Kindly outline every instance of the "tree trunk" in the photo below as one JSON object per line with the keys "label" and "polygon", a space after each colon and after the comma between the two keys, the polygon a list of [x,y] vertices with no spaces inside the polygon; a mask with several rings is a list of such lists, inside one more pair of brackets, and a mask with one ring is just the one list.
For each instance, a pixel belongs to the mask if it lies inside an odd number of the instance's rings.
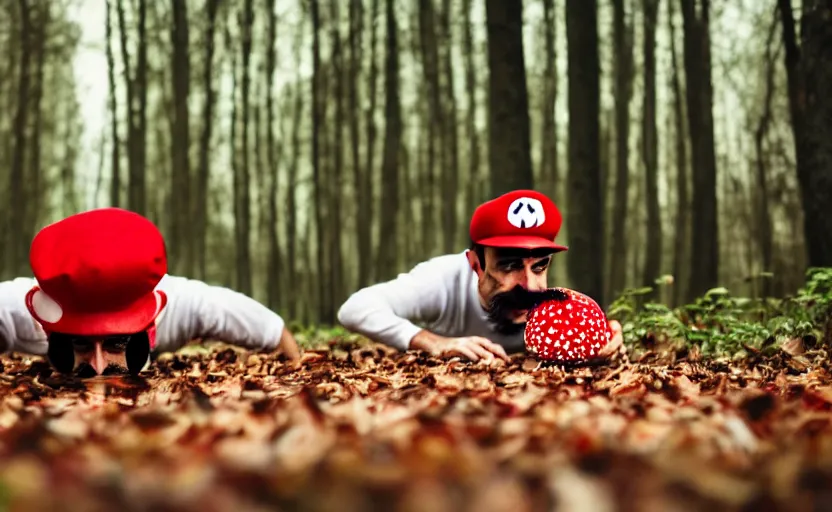
{"label": "tree trunk", "polygon": [[395,14],[394,0],[386,0],[386,35],[385,84],[385,129],[382,168],[382,200],[381,209],[382,213],[379,234],[378,268],[380,269],[380,279],[388,279],[394,276],[398,259],[398,248],[396,238],[398,214],[399,164],[399,155],[401,147],[402,128],[401,109],[399,95],[399,65],[397,24]]}
{"label": "tree trunk", "polygon": [[280,297],[284,295],[283,274],[281,269],[285,268],[283,262],[279,232],[280,219],[278,217],[278,196],[280,192],[279,175],[279,160],[278,155],[282,153],[283,144],[278,148],[275,140],[274,127],[275,120],[274,113],[274,78],[276,67],[276,55],[277,23],[276,2],[272,0],[266,3],[269,7],[268,30],[265,84],[266,90],[267,153],[269,173],[269,188],[267,204],[268,212],[267,232],[269,244],[267,268],[267,303],[269,308],[276,311],[280,306]]}
{"label": "tree trunk", "polygon": [[251,210],[250,206],[249,141],[250,71],[249,66],[251,57],[252,35],[252,28],[254,21],[253,0],[245,0],[244,12],[242,18],[241,28],[242,50],[242,85],[241,90],[242,112],[241,155],[241,164],[234,174],[235,232],[237,287],[239,292],[248,295],[252,294],[251,273],[250,240],[250,226]]}
{"label": "tree trunk", "polygon": [[28,0],[19,0],[18,4],[22,21],[20,29],[20,46],[21,50],[19,63],[17,88],[16,109],[14,119],[14,140],[11,173],[10,173],[8,229],[10,246],[7,251],[8,257],[8,267],[15,275],[20,275],[26,263],[25,252],[28,245],[25,239],[24,224],[27,203],[25,194],[26,190],[24,174],[26,143],[26,134],[29,100],[29,95],[31,91],[30,80],[30,66],[32,58],[32,30],[31,9]]}
{"label": "tree trunk", "polygon": [[208,217],[208,194],[210,178],[210,166],[211,144],[214,116],[213,110],[216,99],[216,93],[213,83],[213,74],[215,39],[217,16],[220,0],[208,0],[206,5],[208,22],[203,36],[205,47],[204,67],[202,80],[205,91],[205,99],[202,116],[203,120],[199,154],[199,167],[196,179],[197,186],[194,201],[194,209],[195,241],[194,245],[195,261],[195,272],[199,279],[206,279],[206,252]]}
{"label": "tree trunk", "polygon": [[[757,226],[757,243],[762,259],[762,272],[773,272],[773,236],[772,222],[770,214],[766,156],[764,148],[772,120],[772,103],[775,90],[775,63],[779,46],[774,50],[774,38],[777,26],[776,17],[769,30],[765,51],[765,92],[763,108],[755,133],[756,173],[755,178],[756,189],[752,196],[756,206],[754,215]],[[767,297],[771,291],[771,281],[766,278],[760,278],[761,282],[761,293]]]}
{"label": "tree trunk", "polygon": [[253,139],[253,170],[255,171],[253,187],[254,194],[251,200],[252,221],[250,225],[253,236],[256,241],[265,241],[266,251],[259,250],[256,246],[251,261],[252,273],[255,277],[252,292],[256,293],[257,284],[262,283],[268,297],[268,282],[257,278],[260,274],[259,256],[265,258],[265,271],[268,279],[268,263],[270,247],[269,206],[269,199],[268,194],[271,188],[271,171],[267,168],[272,160],[268,154],[278,148],[268,147],[264,131],[264,118],[268,116],[264,108],[264,96],[268,95],[267,73],[263,72],[259,77],[255,76],[251,98],[252,118],[251,123],[254,130]]}
{"label": "tree trunk", "polygon": [[[642,126],[643,159],[645,170],[645,191],[647,207],[647,220],[646,224],[647,244],[642,278],[645,286],[653,286],[661,271],[662,245],[662,227],[658,191],[658,148],[656,114],[656,61],[655,56],[656,34],[659,0],[644,0],[644,38],[643,42],[644,58],[644,92]],[[659,297],[656,293],[652,297]]]}
{"label": "tree trunk", "polygon": [[[600,141],[599,160],[601,172],[601,192],[604,204],[613,204],[611,197],[615,192],[608,184],[609,176],[613,175],[614,150],[613,149],[617,142],[615,135],[615,105],[605,108],[601,111],[599,125]],[[610,277],[614,259],[621,259],[620,264],[625,265],[631,260],[629,250],[621,254],[605,254],[602,266],[605,270],[604,279],[604,294],[608,297],[612,293],[610,289]],[[605,222],[605,232],[603,236],[608,240],[612,238],[609,226],[613,222]],[[634,240],[629,240],[628,249],[632,248]],[[609,213],[605,207],[603,214],[605,219]],[[626,216],[632,219],[632,212],[626,212]],[[622,274],[627,275],[626,269]]]}
{"label": "tree trunk", "polygon": [[[412,151],[406,143],[402,141],[401,148],[399,186],[399,210],[400,214],[399,226],[416,226],[413,207],[414,203],[413,199],[416,194],[413,180],[415,159],[414,155],[418,150]],[[418,239],[406,230],[399,229],[398,235],[399,245],[399,262],[409,263],[420,259]],[[412,122],[408,125],[411,130],[418,129]],[[407,139],[403,129],[402,140]],[[400,42],[400,47],[405,46]]]}
{"label": "tree trunk", "polygon": [[145,214],[147,209],[146,188],[146,145],[147,123],[147,76],[148,64],[147,57],[146,4],[147,0],[139,0],[139,27],[137,67],[135,80],[138,97],[138,105],[135,138],[135,166],[130,169],[129,204],[130,209],[141,214]]}
{"label": "tree trunk", "polygon": [[107,140],[105,132],[106,128],[102,132],[98,142],[99,146],[98,163],[95,182],[94,199],[93,203],[95,208],[99,208],[107,206],[107,201],[102,202],[100,199],[104,180],[105,170],[104,172],[106,156],[106,146]]}
{"label": "tree trunk", "polygon": [[[377,26],[379,15],[379,6],[380,0],[371,0],[370,54],[369,87],[369,105],[366,111],[366,160],[363,179],[364,195],[367,199],[363,205],[359,205],[359,218],[364,225],[359,230],[359,254],[373,254],[372,235],[376,208],[374,208],[375,199],[374,190],[376,140],[377,128],[374,117],[376,112],[378,75],[377,54],[378,39],[377,34]],[[368,283],[374,278],[372,258],[362,258],[359,271],[359,281]],[[383,244],[379,240],[379,245]]]}
{"label": "tree trunk", "polygon": [[[170,184],[174,172],[170,149],[173,137],[171,135],[174,128],[174,101],[170,83],[171,77],[170,66],[151,66],[149,80],[150,86],[158,95],[158,100],[151,103],[149,117],[152,121],[148,135],[151,147],[160,149],[148,152],[149,164],[145,166],[149,183]],[[171,186],[156,186],[156,192],[149,197],[146,205],[148,217],[151,221],[159,225],[166,224],[165,235],[167,241],[170,237],[167,232],[170,226],[171,212],[175,211],[173,205],[175,191]],[[154,29],[170,22],[163,14],[160,2],[151,2],[148,7],[149,11],[150,37],[147,43],[152,48],[168,47],[170,42],[164,39],[165,31]],[[169,268],[175,272],[176,258],[169,257]],[[161,120],[167,120],[167,130],[165,130],[165,124]],[[175,245],[168,241],[168,245]]]}
{"label": "tree trunk", "polygon": [[147,86],[147,48],[146,25],[146,0],[138,0],[138,22],[137,61],[135,77],[131,76],[130,58],[123,0],[117,0],[117,12],[120,31],[121,49],[127,98],[128,136],[128,209],[143,215],[146,213],[146,181],[145,164],[146,156]]}
{"label": "tree trunk", "polygon": [[828,98],[828,85],[832,79],[832,73],[829,68],[832,63],[832,30],[828,20],[829,4],[828,0],[804,0],[799,45],[795,34],[794,20],[790,0],[778,0],[778,6],[780,11],[785,49],[785,63],[788,79],[789,99],[797,162],[797,175],[801,193],[804,212],[804,230],[807,249],[807,262],[810,267],[832,267],[832,220],[828,213],[828,206],[832,192],[832,179],[828,170],[832,164],[832,144],[828,143],[832,135],[832,102]]}
{"label": "tree trunk", "polygon": [[696,208],[691,231],[691,250],[696,252],[696,257],[691,259],[691,270],[689,278],[688,301],[692,300],[717,285],[719,257],[717,214],[717,169],[714,143],[713,98],[711,71],[709,20],[709,0],[702,0],[700,12],[696,12],[695,0],[681,0],[684,26],[684,60],[687,83],[686,96],[693,165],[693,203]]}
{"label": "tree trunk", "polygon": [[321,130],[325,121],[324,117],[323,106],[325,90],[321,85],[322,78],[320,40],[320,21],[318,0],[311,0],[311,16],[313,35],[313,49],[312,106],[313,110],[312,123],[312,156],[314,191],[315,203],[314,208],[317,238],[316,263],[316,269],[318,277],[318,301],[319,309],[322,313],[319,319],[323,318],[323,313],[330,310],[329,304],[331,301],[329,285],[326,278],[326,245],[327,247],[324,196],[324,188],[320,147]]}
{"label": "tree trunk", "polygon": [[529,189],[533,187],[533,176],[530,151],[530,134],[525,64],[523,46],[523,0],[508,1],[502,0],[486,0],[489,78],[489,163],[491,187],[490,197],[495,197],[514,189]]}
{"label": "tree trunk", "polygon": [[557,24],[555,13],[555,0],[543,0],[543,12],[545,59],[545,68],[542,80],[543,111],[541,116],[540,165],[540,185],[537,189],[545,191],[557,204],[558,200],[559,172],[556,108],[558,75],[557,71],[556,32],[555,28]]}
{"label": "tree trunk", "polygon": [[[9,31],[7,38],[8,44],[3,55],[3,65],[0,69],[0,73],[5,79],[0,82],[0,107],[11,113],[17,103],[18,85],[16,78],[20,65],[22,49],[19,44],[14,44],[15,38],[14,31]],[[14,151],[14,124],[7,117],[0,126],[0,168],[11,170]],[[20,20],[21,16],[16,2],[5,2],[0,5],[0,12],[7,16],[13,26],[18,27],[22,25]],[[2,262],[3,278],[12,278],[16,277],[14,269],[9,265],[13,257],[11,251],[7,251]],[[5,247],[13,247],[13,235],[8,223],[0,232],[0,242]],[[0,218],[10,223],[10,217],[14,208],[14,204],[7,201],[0,201]],[[11,195],[10,187],[7,192]]]}
{"label": "tree trunk", "polygon": [[135,193],[133,189],[138,185],[135,179],[136,171],[136,138],[137,124],[136,99],[134,83],[131,72],[130,53],[128,46],[128,41],[123,0],[116,0],[116,9],[119,27],[121,53],[126,95],[127,140],[128,182],[127,207],[131,209],[135,202]]}
{"label": "tree trunk", "polygon": [[[365,217],[365,211],[371,199],[366,194],[364,174],[367,170],[363,168],[360,153],[360,146],[361,140],[359,127],[360,123],[360,108],[352,108],[348,114],[355,203],[356,230],[358,242],[358,289],[369,285],[369,267],[372,256],[370,248],[371,232],[367,224],[372,220]],[[349,9],[349,50],[348,105],[359,106],[359,99],[362,55],[363,19],[363,9],[362,0],[350,0]]]}
{"label": "tree trunk", "polygon": [[[234,235],[236,241],[238,229],[236,220],[238,214],[237,197],[237,186],[240,163],[240,152],[238,148],[238,115],[239,106],[238,97],[240,96],[237,66],[238,58],[237,52],[233,50],[233,41],[228,23],[225,28],[225,42],[230,54],[231,80],[231,105],[229,143],[229,156],[233,187],[233,211],[235,220]],[[235,248],[235,262],[233,275],[236,281],[234,286],[239,287],[238,265],[236,264],[237,254],[240,251]]]}
{"label": "tree trunk", "polygon": [[171,193],[176,199],[171,204],[170,214],[171,226],[168,245],[172,248],[171,263],[172,271],[180,274],[193,269],[193,262],[191,258],[192,240],[190,227],[193,213],[191,207],[191,188],[189,150],[190,145],[189,112],[190,73],[188,13],[186,0],[171,0],[172,12],[172,25],[170,34],[172,50],[171,69],[171,81],[173,96],[171,143],[171,161],[173,165],[171,175]]}
{"label": "tree trunk", "polygon": [[450,253],[458,250],[457,239],[458,220],[459,214],[458,210],[460,202],[458,197],[459,181],[459,169],[457,115],[457,111],[454,82],[453,43],[451,24],[451,0],[443,0],[442,21],[443,40],[442,49],[442,60],[444,64],[445,93],[442,119],[444,124],[443,130],[443,142],[445,159],[443,163],[443,214],[443,252]]}
{"label": "tree trunk", "polygon": [[[302,249],[301,260],[305,263],[303,272],[299,280],[300,289],[312,290],[314,287],[313,283],[314,275],[311,270],[313,258],[313,251],[312,244],[313,240],[312,225],[312,221],[308,220],[305,225],[306,233],[304,233]],[[314,292],[302,295],[303,301],[300,305],[301,311],[301,319],[307,325],[315,322],[316,318],[313,313],[315,301],[315,297]]]}
{"label": "tree trunk", "polygon": [[[427,152],[425,185],[427,189],[422,191],[423,203],[423,236],[424,250],[429,254],[433,253],[437,230],[438,220],[435,214],[439,208],[435,206],[439,197],[443,195],[437,186],[437,174],[445,176],[444,168],[437,172],[437,159],[441,169],[444,162],[444,132],[445,124],[441,104],[438,62],[438,52],[435,29],[436,25],[436,17],[434,11],[433,0],[419,0],[418,17],[420,49],[424,83],[426,87],[427,108],[425,128],[427,140]],[[441,208],[444,219],[445,208]]]}
{"label": "tree trunk", "polygon": [[[434,130],[430,123],[429,103],[430,95],[422,92],[413,103],[414,109],[411,124],[417,135],[416,140],[418,168],[415,179],[416,183],[416,199],[414,207],[418,213],[419,223],[419,245],[423,253],[433,254],[433,246],[436,230],[431,229],[437,222],[434,216],[433,169],[433,155],[435,151],[433,137]],[[410,34],[411,56],[415,66],[417,61],[422,67],[422,72],[424,76],[424,55],[421,30],[411,30]],[[420,8],[414,10],[415,19],[411,21],[412,25],[422,27],[420,19],[424,10]]]}
{"label": "tree trunk", "polygon": [[485,179],[480,168],[481,155],[480,151],[479,132],[476,125],[477,113],[477,94],[478,86],[474,60],[475,52],[471,27],[472,0],[463,0],[463,52],[465,64],[466,111],[465,134],[468,140],[468,182],[466,215],[470,217],[484,196],[483,192]]}
{"label": "tree trunk", "polygon": [[[26,172],[25,195],[28,203],[24,211],[26,215],[23,230],[23,241],[30,242],[41,225],[45,193],[42,183],[44,183],[41,156],[45,146],[43,139],[43,116],[44,78],[47,55],[46,54],[49,34],[50,12],[50,3],[39,4],[34,11],[36,18],[36,26],[33,33],[34,43],[32,48],[34,73],[29,107],[33,116],[29,135],[28,168]],[[20,256],[21,271],[26,274],[26,270],[28,258],[26,253],[27,245],[23,245]]]}
{"label": "tree trunk", "polygon": [[[286,189],[287,193],[286,203],[287,217],[286,225],[288,283],[300,283],[297,264],[299,232],[296,207],[297,201],[296,190],[298,179],[298,170],[301,152],[301,117],[303,113],[303,91],[300,82],[295,82],[294,86],[290,89],[293,96],[291,139],[292,155],[289,166]],[[295,65],[299,67],[302,60],[302,51],[303,31],[299,31],[295,43]],[[288,311],[290,317],[296,316],[299,312],[297,301],[291,300]],[[311,223],[307,220],[307,225]],[[309,287],[305,289],[313,289]]]}
{"label": "tree trunk", "polygon": [[689,240],[689,201],[687,164],[688,160],[686,139],[684,107],[679,77],[676,44],[674,0],[669,0],[668,5],[668,20],[670,37],[671,65],[671,84],[673,96],[675,140],[676,176],[677,199],[676,208],[674,254],[673,271],[675,292],[673,305],[678,306],[687,296],[687,288],[689,267],[686,248]]}
{"label": "tree trunk", "polygon": [[595,0],[566,0],[568,59],[569,73],[568,77],[570,128],[569,146],[568,201],[566,219],[570,248],[567,253],[570,281],[574,287],[604,305],[603,260],[603,214],[605,210],[601,186],[601,175],[599,151],[600,70],[598,48],[597,9]]}
{"label": "tree trunk", "polygon": [[[153,103],[150,118],[158,121],[151,124],[152,147],[160,148],[160,151],[150,152],[151,160],[148,167],[152,170],[149,176],[151,183],[157,182],[164,183],[169,180],[172,172],[170,157],[161,148],[169,148],[170,129],[164,130],[164,123],[160,121],[164,119],[172,121],[170,114],[173,110],[172,100],[169,96],[169,91],[167,87],[161,86],[161,100]],[[162,186],[149,199],[147,207],[147,215],[150,221],[160,226],[165,221],[164,212],[169,211],[173,198],[174,191],[168,186]],[[166,80],[165,76],[154,77],[162,83]],[[154,4],[154,9],[159,5]]]}
{"label": "tree trunk", "polygon": [[106,52],[108,68],[109,103],[111,122],[111,139],[112,143],[111,164],[110,199],[110,205],[114,207],[119,207],[121,203],[120,195],[121,191],[120,150],[121,142],[118,127],[118,105],[116,88],[114,56],[112,46],[112,8],[110,0],[106,0],[105,8],[106,12],[105,30],[106,36]]}
{"label": "tree trunk", "polygon": [[333,324],[337,321],[335,305],[340,304],[343,299],[343,269],[341,239],[342,232],[341,207],[341,201],[344,154],[344,130],[345,126],[343,82],[348,79],[344,71],[338,7],[341,0],[331,0],[331,7],[332,22],[330,27],[332,46],[333,93],[335,97],[334,143],[330,153],[333,159],[333,173],[330,185],[332,192],[329,198],[333,213],[330,218],[328,229],[330,237],[329,247],[330,283],[330,293],[333,298],[331,309],[325,312],[324,321],[328,324]]}
{"label": "tree trunk", "polygon": [[[611,240],[609,275],[609,291],[614,297],[623,292],[626,284],[627,258],[628,251],[627,242],[632,242],[632,232],[626,229],[629,209],[629,150],[630,128],[630,103],[633,92],[633,49],[632,28],[627,26],[625,0],[613,0],[614,14],[613,30],[614,38],[614,59],[613,64],[615,75],[614,89],[615,93],[615,119],[616,171],[612,230],[610,234]],[[606,187],[601,188],[606,191]]]}

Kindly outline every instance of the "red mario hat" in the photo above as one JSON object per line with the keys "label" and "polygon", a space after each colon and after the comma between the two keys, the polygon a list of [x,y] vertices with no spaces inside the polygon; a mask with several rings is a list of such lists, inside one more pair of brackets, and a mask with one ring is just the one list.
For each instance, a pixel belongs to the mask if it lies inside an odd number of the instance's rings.
{"label": "red mario hat", "polygon": [[27,293],[26,302],[29,311],[47,331],[86,336],[102,336],[142,332],[150,327],[167,302],[166,294],[154,289],[167,271],[166,249],[162,235],[154,224],[140,214],[117,208],[102,208],[74,215],[45,227],[35,237],[30,248],[30,264],[38,284]]}
{"label": "red mario hat", "polygon": [[554,241],[562,225],[562,217],[556,205],[545,195],[533,190],[517,190],[502,195],[479,206],[473,214],[470,226],[470,237],[473,242],[486,246],[531,249],[548,248],[558,252],[567,250],[566,246],[558,245]]}

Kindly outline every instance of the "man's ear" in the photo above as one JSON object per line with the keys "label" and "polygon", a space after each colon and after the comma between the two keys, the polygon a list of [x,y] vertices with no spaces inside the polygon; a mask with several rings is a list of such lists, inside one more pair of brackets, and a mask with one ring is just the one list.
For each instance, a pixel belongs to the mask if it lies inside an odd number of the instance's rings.
{"label": "man's ear", "polygon": [[148,334],[144,332],[133,335],[128,343],[125,352],[125,356],[128,369],[134,376],[140,373],[148,364],[150,353],[150,343]]}
{"label": "man's ear", "polygon": [[481,267],[479,259],[475,251],[468,249],[466,252],[466,256],[468,260],[470,268],[479,276],[483,271],[482,267]]}
{"label": "man's ear", "polygon": [[56,371],[63,374],[68,374],[72,372],[75,366],[75,355],[72,344],[62,335],[54,334],[49,337],[46,357]]}

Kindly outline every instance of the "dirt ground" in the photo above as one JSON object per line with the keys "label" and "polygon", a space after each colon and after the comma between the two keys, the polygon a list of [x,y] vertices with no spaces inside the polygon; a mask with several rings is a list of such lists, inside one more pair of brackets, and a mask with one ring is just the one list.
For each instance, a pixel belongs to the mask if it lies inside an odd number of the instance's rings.
{"label": "dirt ground", "polygon": [[522,355],[495,367],[395,353],[385,347],[349,345],[305,353],[303,369],[295,369],[267,355],[246,353],[220,345],[209,351],[161,355],[144,378],[86,382],[57,377],[39,358],[0,357],[0,510],[122,510],[253,511],[257,510],[352,511],[364,510],[514,512],[545,510],[571,511],[832,510],[832,386],[826,355],[756,357],[741,363],[671,360],[648,355],[638,361],[593,368],[564,369],[542,366]]}

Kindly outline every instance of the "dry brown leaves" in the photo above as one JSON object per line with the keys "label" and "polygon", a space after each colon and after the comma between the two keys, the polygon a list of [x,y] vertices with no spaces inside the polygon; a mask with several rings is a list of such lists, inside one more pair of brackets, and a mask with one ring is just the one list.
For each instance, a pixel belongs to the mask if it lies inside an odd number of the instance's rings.
{"label": "dry brown leaves", "polygon": [[270,356],[221,347],[203,355],[162,355],[145,379],[79,383],[58,377],[41,360],[4,356],[0,387],[0,507],[15,510],[338,510],[363,510],[515,512],[538,510],[595,511],[630,510],[809,510],[830,507],[832,471],[832,386],[828,362],[803,356],[798,365],[790,354],[736,364],[655,360],[567,370],[543,366],[520,355],[496,366],[441,360],[371,345],[305,352],[303,368],[296,370]]}

